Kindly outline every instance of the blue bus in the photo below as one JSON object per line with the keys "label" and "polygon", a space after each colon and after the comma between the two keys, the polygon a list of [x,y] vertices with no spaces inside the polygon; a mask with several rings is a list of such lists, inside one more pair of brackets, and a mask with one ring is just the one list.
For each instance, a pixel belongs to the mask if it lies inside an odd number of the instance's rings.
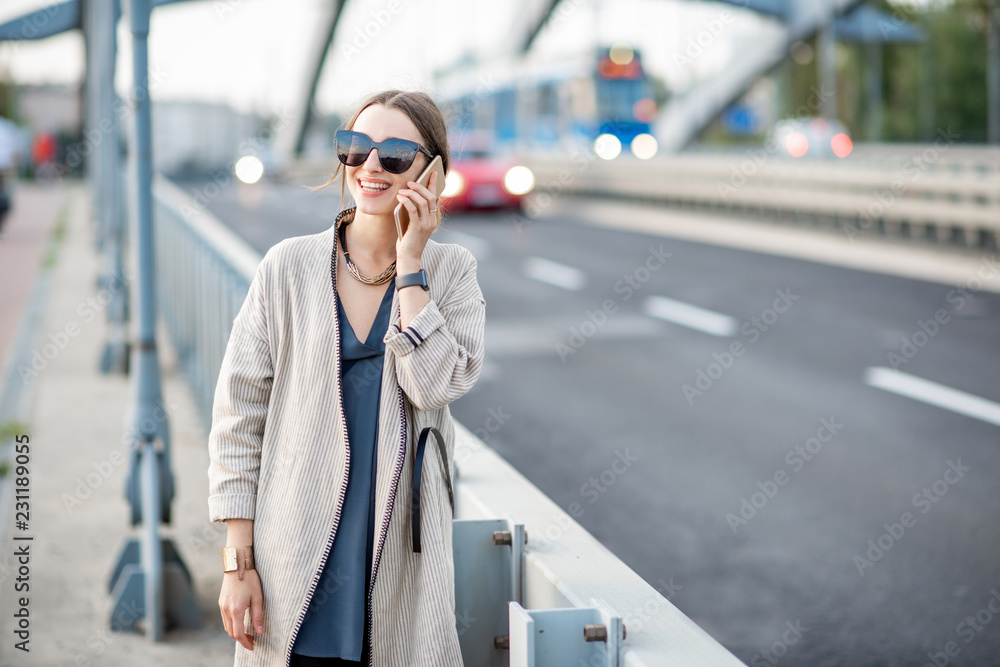
{"label": "blue bus", "polygon": [[548,151],[597,147],[600,139],[619,146],[622,152],[628,150],[645,159],[655,154],[655,141],[650,133],[650,125],[656,114],[654,95],[638,51],[626,46],[600,47],[587,56],[540,62],[528,59],[477,64],[465,63],[437,76],[437,91],[453,134],[476,137],[480,145],[486,136],[493,150]]}

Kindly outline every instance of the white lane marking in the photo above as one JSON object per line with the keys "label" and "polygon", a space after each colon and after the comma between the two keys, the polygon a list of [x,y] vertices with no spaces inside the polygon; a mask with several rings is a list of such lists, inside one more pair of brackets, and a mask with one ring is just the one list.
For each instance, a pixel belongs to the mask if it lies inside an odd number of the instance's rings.
{"label": "white lane marking", "polygon": [[865,374],[865,383],[873,387],[903,396],[1000,426],[1000,404],[980,397],[886,367],[869,367]]}
{"label": "white lane marking", "polygon": [[473,255],[477,261],[483,260],[491,255],[491,244],[486,240],[476,236],[462,232],[451,230],[442,230],[446,242],[453,243],[466,247]]}
{"label": "white lane marking", "polygon": [[573,267],[537,257],[528,257],[523,264],[524,273],[530,278],[570,290],[579,290],[584,286],[586,279],[584,272]]}
{"label": "white lane marking", "polygon": [[726,337],[734,335],[737,331],[738,323],[735,318],[661,296],[650,296],[643,300],[643,310],[647,315],[717,336]]}
{"label": "white lane marking", "polygon": [[589,320],[568,320],[564,318],[494,319],[487,318],[485,334],[485,345],[488,352],[487,357],[500,358],[552,354],[558,354],[557,344],[568,346],[575,350],[591,339],[602,341],[644,338],[661,338],[664,334],[664,325],[641,315],[624,313],[617,313],[609,316],[605,323],[594,330],[581,326]]}

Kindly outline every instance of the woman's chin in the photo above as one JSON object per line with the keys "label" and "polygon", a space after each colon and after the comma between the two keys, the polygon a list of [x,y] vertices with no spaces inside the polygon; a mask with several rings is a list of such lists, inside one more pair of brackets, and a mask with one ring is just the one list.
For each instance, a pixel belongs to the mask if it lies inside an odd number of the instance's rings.
{"label": "woman's chin", "polygon": [[388,196],[383,196],[376,199],[370,199],[363,196],[355,199],[357,211],[373,216],[391,216],[395,207],[395,202],[391,200]]}

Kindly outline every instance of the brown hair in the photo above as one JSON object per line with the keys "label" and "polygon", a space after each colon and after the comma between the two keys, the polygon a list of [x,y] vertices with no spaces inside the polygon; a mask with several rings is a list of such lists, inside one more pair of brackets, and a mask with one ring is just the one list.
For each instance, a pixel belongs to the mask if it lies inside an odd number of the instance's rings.
{"label": "brown hair", "polygon": [[[421,92],[411,92],[392,89],[373,94],[364,99],[350,118],[341,129],[352,130],[360,113],[370,106],[380,105],[403,112],[414,124],[424,141],[425,147],[434,155],[440,155],[445,173],[449,170],[450,156],[446,124],[440,108],[428,94]],[[336,169],[326,183],[316,187],[309,187],[310,191],[328,187],[340,176],[343,166],[338,162]],[[342,178],[341,199],[341,208],[343,210],[346,183]]]}

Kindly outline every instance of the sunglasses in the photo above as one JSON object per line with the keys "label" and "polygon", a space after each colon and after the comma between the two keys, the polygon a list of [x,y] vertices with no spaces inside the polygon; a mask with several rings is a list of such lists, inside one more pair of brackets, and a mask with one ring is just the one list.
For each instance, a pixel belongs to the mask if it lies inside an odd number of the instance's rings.
{"label": "sunglasses", "polygon": [[434,157],[431,152],[416,142],[397,138],[390,138],[380,142],[375,142],[368,136],[362,133],[348,130],[338,130],[336,134],[337,154],[340,161],[345,165],[351,167],[358,167],[366,161],[372,149],[377,149],[379,160],[383,169],[388,172],[395,174],[403,173],[410,168],[418,152],[425,154],[430,160]]}

